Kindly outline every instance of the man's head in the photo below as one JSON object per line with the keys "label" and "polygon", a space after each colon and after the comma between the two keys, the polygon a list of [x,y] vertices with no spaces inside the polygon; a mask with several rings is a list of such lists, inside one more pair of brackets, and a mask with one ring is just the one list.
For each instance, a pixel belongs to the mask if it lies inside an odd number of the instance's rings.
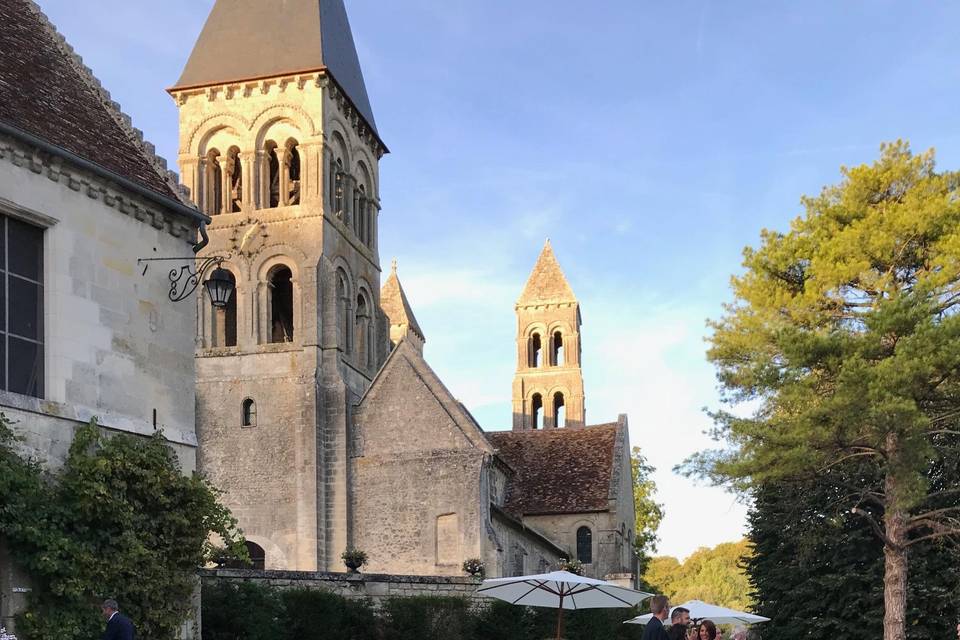
{"label": "man's head", "polygon": [[101,610],[105,618],[109,620],[113,613],[119,611],[119,607],[117,601],[113,599],[108,599],[103,602],[101,606]]}
{"label": "man's head", "polygon": [[683,607],[675,607],[670,615],[672,625],[686,626],[689,621],[689,610]]}
{"label": "man's head", "polygon": [[660,619],[661,621],[667,619],[669,608],[669,601],[666,595],[657,595],[652,598],[650,602],[650,610],[652,615]]}

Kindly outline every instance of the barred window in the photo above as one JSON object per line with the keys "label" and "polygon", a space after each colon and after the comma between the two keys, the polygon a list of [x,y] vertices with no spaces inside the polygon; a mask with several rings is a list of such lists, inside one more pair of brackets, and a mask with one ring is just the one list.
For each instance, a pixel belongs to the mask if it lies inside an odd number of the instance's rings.
{"label": "barred window", "polygon": [[0,214],[0,390],[37,397],[43,397],[44,360],[43,341],[43,229]]}
{"label": "barred window", "polygon": [[577,531],[576,536],[577,558],[582,564],[592,564],[592,532],[590,528],[586,526],[581,526]]}

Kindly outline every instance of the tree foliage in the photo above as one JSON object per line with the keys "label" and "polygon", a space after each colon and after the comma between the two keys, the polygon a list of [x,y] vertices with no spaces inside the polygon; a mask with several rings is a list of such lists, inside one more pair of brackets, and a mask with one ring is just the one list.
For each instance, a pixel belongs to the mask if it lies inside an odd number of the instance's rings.
{"label": "tree foliage", "polygon": [[656,552],[657,546],[659,541],[658,530],[665,514],[663,504],[656,502],[657,487],[652,475],[655,470],[642,454],[640,447],[633,447],[631,458],[631,469],[635,514],[635,530],[634,549],[635,553],[640,560],[640,573],[642,574],[651,555]]}
{"label": "tree foliage", "polygon": [[[776,630],[776,640],[797,640],[814,637],[843,637],[852,640],[873,640],[882,636],[883,604],[883,544],[863,518],[843,508],[848,484],[872,479],[877,482],[876,471],[862,464],[849,464],[831,469],[817,478],[771,482],[757,488],[749,517],[751,543],[756,551],[745,561],[756,603],[756,613],[772,618],[764,627]],[[941,542],[932,544],[921,553],[912,555],[906,629],[910,640],[951,637],[960,609],[960,573],[960,555],[955,548]],[[937,466],[934,474],[945,474],[953,485],[960,483],[956,459]]]}
{"label": "tree foliage", "polygon": [[807,212],[786,233],[763,231],[760,248],[744,250],[744,273],[732,279],[735,301],[714,326],[709,352],[728,402],[751,401],[758,410],[746,417],[719,411],[715,436],[728,446],[689,460],[685,470],[743,490],[788,477],[809,477],[850,460],[858,460],[877,473],[881,482],[865,484],[855,477],[847,488],[847,506],[866,519],[885,543],[886,617],[884,632],[886,640],[902,640],[908,548],[960,534],[960,496],[955,487],[937,491],[931,486],[927,462],[951,446],[940,437],[960,433],[960,198],[960,173],[936,171],[933,150],[914,156],[905,142],[883,145],[877,163],[842,170],[842,182],[802,201]]}
{"label": "tree foliage", "polygon": [[744,541],[723,543],[713,548],[699,548],[682,563],[675,557],[663,556],[652,558],[643,577],[645,582],[669,597],[672,605],[693,599],[745,611],[751,608],[750,588],[744,565],[751,552],[748,542]]}
{"label": "tree foliage", "polygon": [[217,552],[208,540],[211,533],[221,537],[234,555],[244,556],[242,540],[228,511],[217,502],[217,493],[201,475],[184,476],[175,454],[159,433],[150,439],[121,435],[105,439],[94,422],[77,429],[64,466],[57,474],[46,474],[38,462],[22,460],[15,448],[15,435],[5,420],[0,417],[0,533],[7,539],[16,560],[37,582],[25,613],[18,620],[18,632],[27,640],[74,640],[98,636],[103,624],[96,603],[107,597],[115,597],[136,622],[139,639],[148,640],[172,638],[188,613],[197,569]]}

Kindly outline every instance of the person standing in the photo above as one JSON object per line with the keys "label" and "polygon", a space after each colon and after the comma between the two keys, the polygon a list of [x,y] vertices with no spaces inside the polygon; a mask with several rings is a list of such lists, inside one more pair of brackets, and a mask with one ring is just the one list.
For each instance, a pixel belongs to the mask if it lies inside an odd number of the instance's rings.
{"label": "person standing", "polygon": [[663,595],[653,596],[650,602],[650,609],[652,616],[643,633],[642,640],[670,640],[663,626],[663,622],[669,616],[669,601],[667,597]]}
{"label": "person standing", "polygon": [[106,599],[101,606],[101,610],[107,622],[105,630],[101,637],[101,640],[135,640],[135,635],[134,627],[131,620],[119,612],[119,607],[117,601],[113,599]]}

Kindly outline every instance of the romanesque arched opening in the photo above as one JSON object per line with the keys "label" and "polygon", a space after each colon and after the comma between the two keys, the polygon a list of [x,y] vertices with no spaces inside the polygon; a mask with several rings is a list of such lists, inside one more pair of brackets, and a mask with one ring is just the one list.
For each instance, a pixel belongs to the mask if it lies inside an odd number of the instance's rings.
{"label": "romanesque arched opening", "polygon": [[[214,346],[221,347],[233,347],[237,345],[237,303],[238,293],[235,288],[234,294],[230,296],[225,307],[215,309],[214,334],[213,338]],[[232,272],[226,270],[230,281],[236,286],[236,279]]]}
{"label": "romanesque arched opening", "polygon": [[225,212],[234,213],[240,212],[242,208],[243,191],[242,164],[239,155],[239,149],[233,146],[228,152],[226,164],[226,170],[227,182],[229,191],[226,205]]}
{"label": "romanesque arched opening", "polygon": [[247,398],[242,402],[241,413],[241,426],[246,427],[253,427],[257,426],[257,409],[255,401],[251,398]]}
{"label": "romanesque arched opening", "polygon": [[368,336],[369,332],[370,318],[369,306],[363,293],[362,292],[357,295],[357,302],[355,317],[355,337],[354,344],[356,348],[357,358],[357,362],[360,367],[365,368],[369,366],[369,341]]}
{"label": "romanesque arched opening", "polygon": [[563,393],[559,392],[556,392],[553,397],[553,406],[554,426],[558,428],[565,427],[565,406]]}
{"label": "romanesque arched opening", "polygon": [[268,273],[268,284],[270,317],[269,322],[271,343],[293,342],[294,332],[293,293],[292,273],[288,267],[279,264]]}
{"label": "romanesque arched opening", "polygon": [[292,139],[287,142],[284,156],[283,205],[296,205],[300,203],[301,187],[301,157],[298,142]]}
{"label": "romanesque arched opening", "polygon": [[265,552],[263,548],[255,543],[248,540],[245,543],[251,562],[251,566],[249,568],[256,570],[265,570]]}
{"label": "romanesque arched opening", "polygon": [[533,368],[539,368],[542,363],[542,342],[541,335],[537,332],[532,334],[530,338],[529,355],[529,366]]}
{"label": "romanesque arched opening", "polygon": [[205,204],[204,209],[207,214],[211,216],[217,215],[221,213],[223,204],[223,175],[222,168],[220,164],[220,153],[217,149],[212,149],[206,154],[205,165],[205,195],[204,200]]}
{"label": "romanesque arched opening", "polygon": [[564,352],[563,337],[561,331],[555,331],[552,336],[551,343],[551,366],[564,366]]}
{"label": "romanesque arched opening", "polygon": [[542,397],[538,392],[531,397],[531,409],[530,413],[531,419],[531,427],[534,429],[541,429],[543,426],[543,401]]}
{"label": "romanesque arched opening", "polygon": [[265,148],[265,165],[263,173],[264,179],[267,186],[266,201],[266,208],[274,208],[279,206],[280,200],[280,166],[276,143],[272,141],[267,141]]}

